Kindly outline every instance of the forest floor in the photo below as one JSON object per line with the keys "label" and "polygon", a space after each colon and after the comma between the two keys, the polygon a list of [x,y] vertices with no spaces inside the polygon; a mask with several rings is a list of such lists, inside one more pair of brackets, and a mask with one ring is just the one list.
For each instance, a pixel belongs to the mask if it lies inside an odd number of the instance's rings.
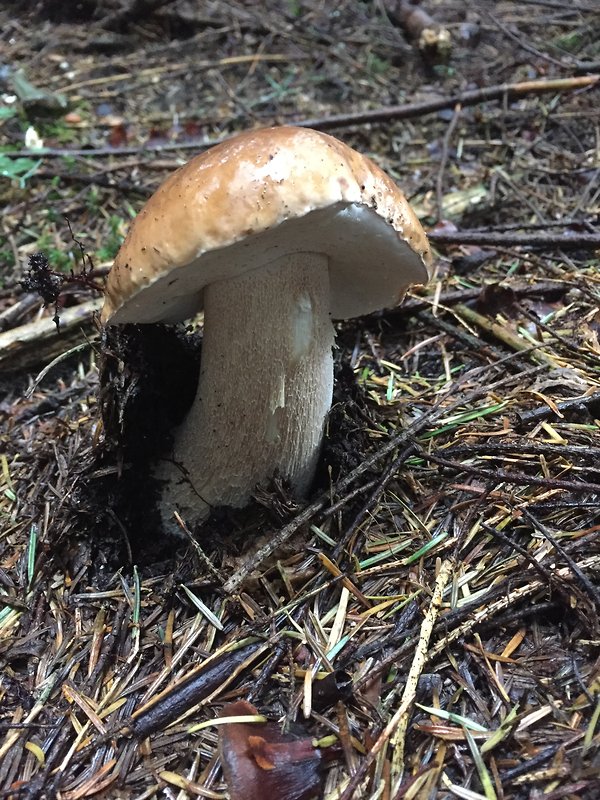
{"label": "forest floor", "polygon": [[[395,2],[338,0],[59,2],[3,3],[0,12],[0,767],[0,798],[255,798],[458,798],[495,800],[593,800],[600,796],[600,269],[600,17],[596,0],[496,2],[429,0],[425,7],[449,37],[425,52],[407,32]],[[280,485],[268,487],[243,511],[219,511],[198,530],[167,539],[156,522],[148,466],[173,412],[172,382],[189,372],[188,394],[197,374],[199,334],[182,339],[182,330],[128,331],[114,348],[120,371],[107,367],[107,344],[98,321],[103,281],[133,217],[164,178],[187,159],[230,134],[253,127],[293,123],[324,129],[371,157],[399,183],[431,236],[436,270],[429,286],[411,291],[401,307],[338,325],[335,397],[316,487],[305,503],[294,501]],[[253,711],[248,701],[273,724],[214,724],[219,715]],[[183,342],[181,360],[171,365],[172,341]]]}

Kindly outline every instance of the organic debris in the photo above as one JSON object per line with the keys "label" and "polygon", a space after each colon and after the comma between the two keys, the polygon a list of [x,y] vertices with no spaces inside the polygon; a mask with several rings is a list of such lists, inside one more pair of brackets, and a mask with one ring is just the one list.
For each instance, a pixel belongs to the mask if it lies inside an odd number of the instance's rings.
{"label": "organic debris", "polygon": [[[74,4],[47,2],[0,9],[0,59],[48,95],[68,98],[68,115],[41,118],[4,87],[0,105],[1,230],[0,259],[0,796],[20,800],[222,797],[244,780],[225,741],[241,724],[243,755],[262,782],[300,775],[300,790],[328,800],[418,798],[486,800],[597,800],[599,759],[600,379],[598,136],[598,31],[594,3],[427,1],[426,12],[453,35],[449,62],[427,65],[377,3],[274,2],[85,2]],[[400,307],[337,327],[335,398],[314,492],[304,506],[277,479],[246,509],[220,509],[196,532],[181,518],[179,538],[161,534],[148,467],[185,411],[200,363],[201,325],[100,332],[93,316],[101,301],[87,282],[62,282],[59,334],[53,322],[57,275],[79,274],[82,246],[95,265],[90,283],[101,283],[141,201],[191,153],[247,127],[311,120],[368,154],[397,180],[434,234],[437,270],[430,286],[413,291]],[[38,252],[42,296],[21,286],[30,256]],[[44,151],[23,146],[29,126],[44,140]],[[226,721],[232,706],[255,721]]]}
{"label": "organic debris", "polygon": [[29,257],[28,269],[24,277],[21,281],[21,285],[26,291],[37,292],[41,297],[45,305],[57,304],[63,281],[60,276],[51,271],[46,256],[42,253],[35,253]]}
{"label": "organic debris", "polygon": [[425,59],[431,63],[447,63],[450,57],[452,48],[452,41],[450,31],[438,23],[432,17],[423,7],[413,0],[393,0],[387,3],[388,12],[391,18],[399,24],[405,31],[410,39],[416,42]]}
{"label": "organic debris", "polygon": [[312,738],[282,734],[278,726],[258,717],[257,710],[247,701],[238,701],[224,706],[220,715],[224,724],[220,726],[219,741],[219,752],[229,796],[233,800],[261,800],[266,797],[280,797],[289,800],[310,800],[320,796],[322,780],[321,772],[323,751]]}

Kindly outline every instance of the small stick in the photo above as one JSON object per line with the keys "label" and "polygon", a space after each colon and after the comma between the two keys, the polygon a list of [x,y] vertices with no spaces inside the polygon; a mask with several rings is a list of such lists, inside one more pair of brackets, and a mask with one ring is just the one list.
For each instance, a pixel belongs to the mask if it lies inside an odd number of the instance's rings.
{"label": "small stick", "polygon": [[455,470],[492,479],[498,482],[505,482],[520,485],[536,485],[548,488],[561,489],[576,493],[600,493],[600,484],[573,481],[533,476],[517,472],[508,472],[497,469],[490,470],[443,458],[426,451],[419,446],[417,452],[418,456],[424,459]]}
{"label": "small stick", "polygon": [[430,240],[437,245],[450,244],[472,244],[486,246],[524,246],[530,248],[542,248],[551,249],[555,248],[570,249],[593,249],[600,248],[600,234],[587,232],[570,232],[566,234],[540,234],[536,233],[526,234],[468,231],[442,232],[431,231],[428,235]]}
{"label": "small stick", "polygon": [[442,564],[437,577],[430,604],[423,620],[414,658],[409,671],[399,707],[388,726],[394,725],[395,729],[391,741],[392,749],[392,769],[391,773],[392,785],[392,796],[396,795],[404,770],[405,737],[410,717],[410,711],[416,697],[419,678],[428,659],[428,651],[433,629],[440,611],[444,592],[452,573],[453,565],[451,559],[446,559]]}
{"label": "small stick", "polygon": [[[598,413],[600,416],[600,410],[597,411],[593,408],[597,403],[600,408],[600,391],[587,396],[564,401],[557,403],[556,408],[561,416],[563,411],[577,411],[585,409],[589,410],[591,414]],[[531,423],[536,424],[549,418],[557,415],[554,409],[547,405],[524,412],[517,412],[518,427],[521,428]]]}
{"label": "small stick", "polygon": [[514,33],[502,22],[490,12],[488,10],[486,14],[493,22],[509,39],[517,44],[521,48],[527,52],[533,54],[536,58],[540,58],[560,68],[564,68],[565,64],[561,61],[537,49],[522,37]]}
{"label": "small stick", "polygon": [[[432,297],[422,297],[410,294],[401,305],[388,310],[375,313],[363,318],[361,324],[370,320],[384,320],[393,322],[396,320],[405,319],[407,315],[430,308],[435,304]],[[571,287],[566,283],[558,281],[553,282],[545,281],[529,285],[511,285],[510,290],[515,297],[557,296],[563,296]],[[482,287],[471,289],[465,289],[442,292],[437,299],[437,307],[449,306],[478,299],[482,292]]]}
{"label": "small stick", "polygon": [[[404,739],[409,718],[409,712],[415,698],[418,681],[428,657],[429,642],[440,609],[442,596],[452,570],[451,560],[446,560],[440,569],[429,607],[422,623],[413,661],[409,671],[400,705],[375,742],[366,757],[350,780],[339,800],[350,800],[362,780],[379,753],[392,736],[393,756],[392,768],[395,781],[401,776],[404,748]],[[396,795],[393,790],[391,796]]]}
{"label": "small stick", "polygon": [[[498,615],[502,611],[547,586],[546,580],[541,578],[535,578],[524,585],[504,593],[497,599],[487,603],[483,599],[479,610],[475,611],[471,616],[456,628],[449,632],[439,641],[433,647],[429,654],[429,661],[434,660],[443,652],[445,648],[459,639],[471,633],[474,628]],[[578,563],[580,569],[587,568],[597,570],[600,566],[600,558],[596,556],[591,556]],[[570,567],[564,567],[554,571],[553,575],[555,580],[566,580],[571,577],[572,571]]]}
{"label": "small stick", "polygon": [[443,181],[449,154],[450,143],[460,117],[462,105],[459,103],[455,106],[452,118],[448,126],[443,139],[442,152],[436,182],[436,196],[437,216],[439,221],[444,218],[443,202],[444,198],[443,187]]}
{"label": "small stick", "polygon": [[530,94],[537,94],[549,92],[561,92],[593,86],[600,81],[600,74],[592,75],[561,79],[525,81],[519,83],[494,85],[420,103],[391,106],[382,108],[306,120],[293,124],[324,130],[358,124],[363,124],[419,117],[442,110],[455,108],[459,103],[463,108],[484,102],[506,98],[509,101]]}
{"label": "small stick", "polygon": [[520,511],[530,522],[552,545],[558,554],[565,560],[575,576],[576,576],[596,606],[600,611],[600,591],[589,579],[550,532],[547,527],[534,517],[527,508],[522,507]]}
{"label": "small stick", "polygon": [[448,457],[455,457],[461,455],[471,456],[478,453],[482,453],[488,456],[495,454],[530,455],[544,454],[586,458],[594,464],[600,463],[600,447],[589,445],[556,444],[549,442],[537,442],[519,439],[512,442],[470,442],[466,444],[452,445],[444,449],[444,455]]}
{"label": "small stick", "polygon": [[[486,591],[485,598],[472,600],[459,608],[448,612],[437,625],[444,628],[445,634],[441,641],[434,645],[428,656],[430,662],[439,656],[446,647],[464,635],[472,632],[475,627],[488,623],[503,611],[547,585],[548,581],[544,578],[532,578],[525,569],[520,575],[521,579],[527,581],[524,585],[511,588],[513,580],[508,578]],[[405,639],[401,645],[373,665],[368,672],[355,682],[353,689],[356,694],[393,664],[399,664],[413,649],[416,642],[416,629],[410,628],[401,632]],[[600,569],[600,558],[596,555],[579,562],[578,568]],[[554,581],[569,577],[570,568],[562,568],[553,572]],[[519,609],[519,614],[529,613],[525,610]]]}
{"label": "small stick", "polygon": [[[489,333],[512,349],[518,352],[529,350],[532,343],[509,330],[506,326],[493,321],[470,308],[462,304],[457,304],[454,309],[457,314],[472,324],[476,325],[481,329]],[[559,366],[554,358],[542,351],[537,349],[530,353],[530,358],[537,363],[546,365],[555,368]],[[546,343],[540,343],[542,347]]]}
{"label": "small stick", "polygon": [[[287,124],[291,124],[323,130],[402,119],[416,118],[445,109],[452,109],[459,103],[463,107],[476,105],[480,103],[505,98],[509,101],[530,94],[570,91],[595,86],[600,80],[599,73],[571,78],[527,81],[513,84],[499,84],[419,103],[387,106],[369,110],[302,120],[286,120]],[[229,136],[223,136],[210,141],[199,139],[185,142],[149,145],[142,144],[134,147],[83,149],[50,148],[38,151],[26,149],[7,152],[2,155],[11,158],[34,155],[38,159],[68,156],[97,157],[113,157],[123,155],[133,155],[143,152],[161,152],[175,150],[193,149],[200,152],[225,140]]]}
{"label": "small stick", "polygon": [[0,334],[0,368],[8,370],[26,368],[52,357],[68,348],[69,336],[79,328],[91,325],[94,313],[98,312],[103,300],[95,299],[60,311],[60,333],[57,332],[56,325],[51,316],[13,328]]}

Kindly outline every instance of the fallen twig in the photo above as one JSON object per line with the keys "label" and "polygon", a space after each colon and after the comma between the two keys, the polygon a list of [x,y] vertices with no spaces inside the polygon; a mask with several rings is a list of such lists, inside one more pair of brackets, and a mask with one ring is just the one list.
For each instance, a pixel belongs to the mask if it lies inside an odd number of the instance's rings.
{"label": "fallen twig", "polygon": [[[467,329],[465,325],[453,325],[451,322],[440,315],[434,318],[433,313],[430,309],[429,311],[421,311],[416,313],[416,318],[427,324],[435,324],[435,327],[457,340],[463,343],[480,357],[485,359],[494,358],[501,358],[502,350],[496,347],[491,343],[487,344],[480,338],[474,335]],[[526,369],[526,361],[517,356],[513,358],[512,365],[521,371]],[[534,352],[540,346],[531,346],[528,352]],[[537,368],[542,368],[541,365]]]}
{"label": "fallen twig", "polygon": [[409,714],[415,698],[418,681],[428,657],[429,642],[440,609],[442,596],[452,570],[452,562],[446,559],[439,571],[429,607],[422,623],[413,661],[407,676],[406,683],[400,705],[375,742],[367,755],[351,778],[339,800],[350,800],[380,751],[392,738],[393,760],[392,766],[394,782],[401,778],[404,758],[404,740],[409,718]]}
{"label": "fallen twig", "polygon": [[[449,456],[465,455],[470,456],[479,453],[489,456],[494,454],[531,455],[558,455],[565,457],[578,457],[586,458],[596,464],[600,459],[600,447],[584,445],[574,445],[567,443],[556,444],[549,442],[539,442],[526,439],[521,439],[513,442],[469,442],[465,444],[453,445],[444,449],[444,455]],[[597,400],[600,401],[600,396],[596,395]]]}
{"label": "fallen twig", "polygon": [[513,42],[519,47],[535,56],[536,58],[540,58],[563,69],[566,65],[561,61],[556,59],[534,47],[530,42],[525,40],[525,37],[518,36],[517,34],[510,30],[508,26],[487,10],[486,14],[501,31]]}
{"label": "fallen twig", "polygon": [[[508,327],[492,320],[469,307],[459,303],[455,308],[456,313],[461,317],[482,330],[490,334],[517,352],[522,352],[531,349],[531,342],[523,338],[509,329]],[[546,365],[552,368],[556,368],[560,366],[553,357],[547,354],[540,349],[536,349],[529,353],[531,359],[537,363]],[[540,343],[540,347],[543,347],[545,343]]]}
{"label": "fallen twig", "polygon": [[[456,107],[457,103],[463,107],[472,106],[484,102],[505,98],[509,101],[526,95],[568,91],[593,87],[600,81],[600,75],[595,74],[570,78],[529,81],[512,84],[500,84],[419,103],[396,105],[345,114],[299,120],[286,120],[287,124],[323,130],[327,130],[355,125],[365,124],[420,117],[442,110]],[[141,152],[160,152],[192,149],[200,152],[225,140],[229,136],[223,136],[212,140],[200,139],[177,143],[155,144],[142,144],[132,147],[113,147],[76,149],[60,148],[51,148],[33,151],[29,149],[17,150],[4,153],[5,157],[13,158],[33,155],[38,159],[68,156],[101,157],[137,154]]]}
{"label": "fallen twig", "polygon": [[[481,605],[480,609],[471,614],[465,621],[456,628],[448,632],[432,649],[428,654],[429,660],[433,660],[442,653],[444,649],[461,637],[470,633],[474,628],[491,619],[505,609],[536,592],[547,585],[546,580],[542,578],[529,579],[525,585],[506,591],[510,587],[504,586],[504,594],[497,599]],[[596,556],[591,556],[578,563],[579,569],[593,569],[598,570],[600,566],[600,558]],[[553,576],[555,580],[569,580],[573,574],[571,567],[562,567],[554,571]],[[447,615],[441,620],[446,623]]]}
{"label": "fallen twig", "polygon": [[487,246],[522,246],[530,248],[593,249],[600,248],[600,233],[580,232],[569,232],[565,234],[540,234],[536,233],[526,234],[467,231],[443,232],[430,231],[428,235],[433,244],[469,244]]}
{"label": "fallen twig", "polygon": [[419,117],[442,110],[455,108],[459,104],[463,107],[504,98],[509,101],[530,94],[537,94],[549,92],[561,92],[593,86],[600,81],[600,75],[592,75],[572,78],[530,81],[512,84],[501,84],[468,91],[451,96],[414,104],[399,105],[341,115],[313,119],[293,123],[323,130],[357,124],[362,124]]}
{"label": "fallen twig", "polygon": [[[532,579],[528,571],[523,570],[518,579],[506,580],[488,589],[484,599],[480,598],[467,601],[459,607],[448,612],[439,620],[437,627],[444,630],[444,637],[434,646],[427,657],[430,661],[438,656],[448,644],[469,633],[476,627],[492,620],[497,614],[514,605],[548,584],[546,577]],[[398,664],[414,650],[418,632],[412,627],[403,631],[404,640],[402,644],[379,660],[354,683],[354,692],[360,691],[393,664]],[[600,560],[599,556],[592,556],[578,563],[579,569],[600,569]],[[557,569],[552,573],[554,580],[568,578],[572,571],[569,567]],[[523,585],[514,585],[516,580],[526,581]],[[353,577],[357,578],[364,576],[364,571]]]}
{"label": "fallen twig", "polygon": [[556,551],[566,562],[582,585],[597,608],[600,609],[600,589],[594,585],[576,563],[569,555],[546,526],[535,517],[531,513],[527,508],[520,508],[521,512],[530,522],[552,545]]}
{"label": "fallen twig", "polygon": [[256,659],[267,646],[259,640],[252,639],[239,644],[238,648],[225,651],[192,668],[184,676],[151,699],[149,703],[136,710],[131,719],[123,728],[121,732],[143,738],[171,724],[180,717],[187,717],[196,705],[226,686],[235,678],[241,666],[245,666],[247,662]]}
{"label": "fallen twig", "polygon": [[38,292],[31,292],[26,294],[19,300],[1,312],[0,313],[0,331],[4,331],[13,328],[26,315],[40,305],[40,298]]}
{"label": "fallen twig", "polygon": [[576,493],[591,493],[600,494],[600,484],[585,482],[569,481],[558,479],[534,476],[518,472],[508,472],[497,469],[486,469],[444,458],[426,451],[419,447],[418,456],[426,460],[454,470],[487,478],[500,482],[506,482],[518,485],[536,485],[551,489],[562,489]]}
{"label": "fallen twig", "polygon": [[73,336],[81,328],[88,328],[92,325],[93,315],[100,310],[102,299],[95,299],[60,311],[60,332],[57,332],[56,324],[51,316],[11,329],[0,334],[0,369],[7,370],[26,369],[42,362],[50,360],[67,349],[72,343]]}
{"label": "fallen twig", "polygon": [[552,417],[564,417],[563,412],[578,412],[582,410],[588,410],[592,413],[596,413],[594,408],[597,404],[600,410],[600,392],[596,392],[587,396],[564,401],[560,402],[556,404],[556,410],[548,405],[546,405],[527,411],[516,413],[519,429],[529,424],[536,424]]}
{"label": "fallen twig", "polygon": [[[438,307],[450,306],[479,298],[483,291],[481,287],[471,289],[465,289],[443,292],[438,296],[421,298],[410,294],[400,306],[375,313],[364,319],[382,319],[390,321],[406,318],[407,314],[429,309],[434,305]],[[561,297],[568,291],[569,287],[568,283],[557,281],[553,282],[547,281],[526,285],[510,284],[510,292],[516,297],[556,296]],[[502,283],[494,284],[501,287]]]}

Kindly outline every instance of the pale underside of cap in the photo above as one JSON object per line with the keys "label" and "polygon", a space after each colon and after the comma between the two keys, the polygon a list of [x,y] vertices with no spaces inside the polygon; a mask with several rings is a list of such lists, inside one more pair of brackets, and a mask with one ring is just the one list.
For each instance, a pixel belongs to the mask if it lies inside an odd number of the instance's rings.
{"label": "pale underside of cap", "polygon": [[398,304],[408,285],[426,283],[431,257],[425,233],[407,201],[393,181],[369,159],[327,134],[303,128],[284,127],[249,131],[200,154],[174,173],[152,196],[134,222],[108,277],[102,319],[109,323],[173,322],[191,317],[202,308],[205,286],[256,269],[289,253],[313,252],[327,255],[330,275],[332,317],[340,320]]}

